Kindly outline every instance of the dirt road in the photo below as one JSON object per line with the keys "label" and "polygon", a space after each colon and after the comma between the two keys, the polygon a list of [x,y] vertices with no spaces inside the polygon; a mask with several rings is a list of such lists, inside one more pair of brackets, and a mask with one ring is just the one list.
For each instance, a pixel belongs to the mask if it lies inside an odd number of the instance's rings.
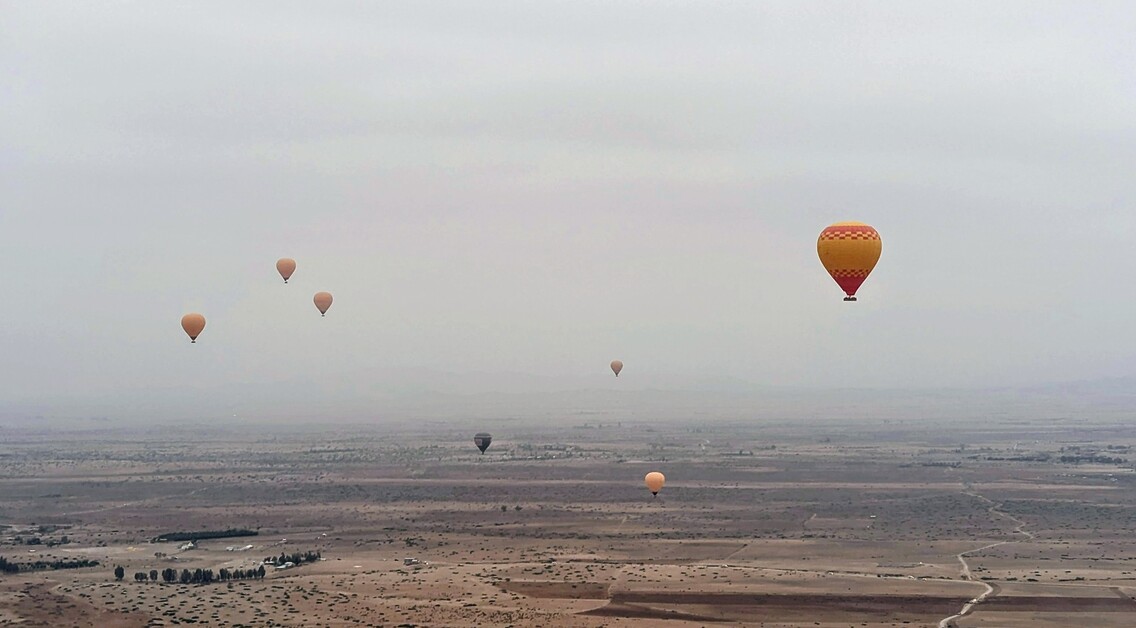
{"label": "dirt road", "polygon": [[[1017,541],[1000,541],[960,553],[956,555],[962,567],[961,575],[964,580],[980,582],[987,588],[983,593],[964,604],[959,613],[945,618],[938,623],[939,628],[957,628],[957,620],[971,613],[974,607],[999,593],[1001,589],[997,584],[986,582],[974,577],[965,556]],[[1001,504],[969,490],[964,490],[963,494],[976,498],[989,504],[988,512],[997,517],[1009,520],[1017,525],[1011,532],[1025,536],[1027,540],[1034,540],[1034,535],[1024,530],[1025,523],[1013,516],[999,510]]]}

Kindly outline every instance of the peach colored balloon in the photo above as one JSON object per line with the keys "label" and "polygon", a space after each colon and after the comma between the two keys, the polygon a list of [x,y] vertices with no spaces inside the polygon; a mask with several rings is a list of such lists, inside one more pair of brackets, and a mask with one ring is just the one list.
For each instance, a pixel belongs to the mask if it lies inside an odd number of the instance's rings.
{"label": "peach colored balloon", "polygon": [[332,295],[328,292],[317,292],[314,296],[313,300],[317,308],[321,313],[321,315],[325,315],[327,310],[330,308],[333,300]]}
{"label": "peach colored balloon", "polygon": [[645,477],[645,483],[648,489],[655,495],[663,488],[665,481],[665,476],[659,472],[650,472]]}
{"label": "peach colored balloon", "polygon": [[288,280],[296,270],[296,263],[294,259],[288,258],[281,258],[276,263],[276,267],[283,279],[286,284]]}
{"label": "peach colored balloon", "polygon": [[191,339],[191,342],[195,343],[196,339],[203,330],[206,324],[204,316],[198,313],[188,313],[182,317],[181,322],[183,329]]}
{"label": "peach colored balloon", "polygon": [[623,367],[623,362],[619,360],[615,360],[611,362],[611,369],[615,374],[617,378]]}

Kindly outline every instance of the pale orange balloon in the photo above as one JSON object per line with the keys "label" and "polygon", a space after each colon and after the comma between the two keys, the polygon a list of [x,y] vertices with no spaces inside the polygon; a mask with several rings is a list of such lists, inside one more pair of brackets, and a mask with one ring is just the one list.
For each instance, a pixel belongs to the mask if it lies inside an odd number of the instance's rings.
{"label": "pale orange balloon", "polygon": [[333,300],[332,295],[328,292],[317,292],[314,296],[313,300],[317,308],[321,313],[321,315],[325,315],[327,310],[330,308]]}
{"label": "pale orange balloon", "polygon": [[611,362],[611,369],[615,374],[617,378],[623,367],[623,362],[619,360],[615,360]]}
{"label": "pale orange balloon", "polygon": [[665,476],[659,472],[650,472],[645,477],[645,483],[648,489],[655,495],[663,488],[665,481]]}
{"label": "pale orange balloon", "polygon": [[206,324],[204,316],[198,313],[188,313],[182,317],[181,322],[183,329],[191,339],[191,343],[195,343],[197,338],[203,330]]}
{"label": "pale orange balloon", "polygon": [[286,284],[296,269],[296,263],[294,259],[288,258],[281,258],[276,263],[276,267],[283,279]]}

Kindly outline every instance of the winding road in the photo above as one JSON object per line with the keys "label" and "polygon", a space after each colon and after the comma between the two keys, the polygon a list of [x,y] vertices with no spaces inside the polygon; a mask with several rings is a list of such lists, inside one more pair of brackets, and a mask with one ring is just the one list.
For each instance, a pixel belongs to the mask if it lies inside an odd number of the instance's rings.
{"label": "winding road", "polygon": [[[962,567],[961,575],[964,580],[977,582],[982,584],[987,588],[983,593],[964,604],[959,612],[940,621],[938,628],[958,628],[957,620],[971,613],[975,607],[1000,592],[1000,588],[997,584],[986,582],[978,578],[974,577],[965,556],[1017,541],[1000,541],[962,552],[956,555]],[[998,509],[1002,503],[998,503],[970,490],[966,490],[962,493],[973,497],[989,504],[988,511],[992,514],[1017,524],[1011,533],[1024,535],[1027,540],[1034,540],[1034,535],[1024,530],[1025,522]]]}

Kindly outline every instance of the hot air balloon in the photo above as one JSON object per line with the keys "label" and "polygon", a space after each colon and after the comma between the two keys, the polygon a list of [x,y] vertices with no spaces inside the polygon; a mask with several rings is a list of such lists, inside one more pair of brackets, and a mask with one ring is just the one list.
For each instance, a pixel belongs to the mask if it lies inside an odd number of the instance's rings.
{"label": "hot air balloon", "polygon": [[321,316],[325,315],[327,310],[330,308],[333,300],[332,295],[328,292],[317,292],[314,296],[313,300],[318,310],[321,312]]}
{"label": "hot air balloon", "polygon": [[645,483],[647,487],[653,495],[657,496],[658,492],[663,488],[665,481],[665,476],[659,472],[651,472],[645,475]]}
{"label": "hot air balloon", "polygon": [[477,433],[474,437],[474,442],[483,455],[485,450],[489,447],[492,441],[492,436],[488,433],[483,432],[481,433]]}
{"label": "hot air balloon", "polygon": [[191,343],[195,343],[197,338],[203,330],[206,324],[204,316],[198,313],[188,313],[182,317],[181,322],[183,329],[191,339]]}
{"label": "hot air balloon", "polygon": [[820,234],[817,244],[818,254],[825,268],[846,294],[845,301],[856,301],[855,294],[874,267],[880,258],[882,246],[881,239],[877,231],[869,225],[858,222],[841,222],[826,227]]}
{"label": "hot air balloon", "polygon": [[286,284],[296,269],[296,263],[294,259],[288,258],[281,258],[276,263],[276,267],[283,279]]}
{"label": "hot air balloon", "polygon": [[623,367],[622,361],[618,360],[613,360],[610,365],[611,369],[615,374],[617,378]]}

